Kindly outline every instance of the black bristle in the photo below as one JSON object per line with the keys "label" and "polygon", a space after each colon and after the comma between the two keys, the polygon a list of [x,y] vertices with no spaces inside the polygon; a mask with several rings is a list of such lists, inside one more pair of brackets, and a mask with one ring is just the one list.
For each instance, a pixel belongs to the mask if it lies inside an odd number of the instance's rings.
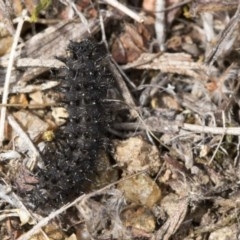
{"label": "black bristle", "polygon": [[97,43],[91,39],[87,39],[80,42],[71,42],[68,47],[70,54],[69,58],[64,59],[67,69],[65,78],[58,88],[64,95],[63,103],[65,104],[69,114],[69,118],[66,124],[56,131],[54,141],[47,143],[44,151],[42,157],[45,164],[45,169],[38,169],[36,174],[39,179],[39,183],[33,191],[29,193],[29,197],[38,205],[47,205],[57,207],[70,201],[82,194],[90,190],[89,186],[94,180],[97,173],[97,167],[99,163],[100,153],[109,143],[109,139],[106,136],[106,132],[112,120],[109,107],[106,101],[107,93],[113,84],[113,77],[108,67],[107,54],[105,46]]}

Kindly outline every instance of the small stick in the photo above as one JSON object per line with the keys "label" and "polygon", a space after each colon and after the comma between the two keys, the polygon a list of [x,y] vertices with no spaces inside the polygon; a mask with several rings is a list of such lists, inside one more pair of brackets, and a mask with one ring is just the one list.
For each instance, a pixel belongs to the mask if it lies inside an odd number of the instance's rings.
{"label": "small stick", "polygon": [[183,1],[184,2],[174,4],[169,7],[166,8],[160,11],[161,12],[165,12],[173,10],[177,8],[180,8],[182,6],[192,2],[192,0],[187,0]]}
{"label": "small stick", "polygon": [[197,133],[205,133],[217,135],[222,135],[224,134],[229,135],[240,136],[240,127],[226,127],[228,128],[220,127],[213,127],[203,126],[191,124],[186,124],[185,122],[181,128],[184,130],[191,131]]}
{"label": "small stick", "polygon": [[165,0],[156,0],[155,5],[155,10],[156,8],[155,14],[156,18],[155,19],[155,29],[157,40],[157,42],[161,51],[164,51],[165,33],[165,12],[163,11],[165,7]]}
{"label": "small stick", "polygon": [[60,104],[53,103],[49,103],[47,104],[0,104],[0,108],[3,107],[9,107],[24,108],[39,109],[41,109],[45,107],[56,107],[60,105]]}
{"label": "small stick", "polygon": [[[3,95],[2,100],[2,104],[6,104],[7,102],[8,97],[10,80],[11,76],[11,72],[13,67],[14,57],[16,50],[17,45],[20,37],[21,30],[23,26],[27,12],[27,10],[23,10],[22,15],[18,24],[11,50],[10,55],[7,71],[6,75],[5,80]],[[6,107],[2,107],[1,110],[0,129],[0,146],[2,146],[4,138],[4,129],[6,114]]]}
{"label": "small stick", "polygon": [[112,6],[120,11],[124,13],[136,21],[140,23],[144,22],[144,18],[139,16],[140,15],[136,13],[125,6],[119,2],[115,0],[104,0],[106,3]]}
{"label": "small stick", "polygon": [[62,207],[56,211],[53,212],[46,217],[44,218],[40,221],[30,230],[26,233],[19,237],[17,240],[29,240],[29,239],[46,225],[47,225],[49,221],[55,218],[55,217],[59,215],[71,206],[72,206],[82,199],[83,199],[84,195],[83,195],[70,204],[67,204]]}
{"label": "small stick", "polygon": [[[37,149],[32,142],[29,137],[25,132],[19,125],[15,120],[13,116],[9,115],[8,118],[9,123],[14,130],[26,145],[31,152],[31,157],[33,158],[33,163],[36,159],[40,159],[40,155]],[[30,169],[34,167],[32,163],[32,162],[30,162],[27,167]]]}
{"label": "small stick", "polygon": [[70,203],[68,203],[63,206],[59,209],[51,213],[46,217],[42,219],[31,229],[26,233],[19,237],[17,240],[28,240],[35,234],[43,227],[49,223],[47,222],[49,222],[56,217],[67,210],[69,208],[77,204],[79,204],[87,199],[88,199],[99,194],[101,194],[105,191],[113,186],[133,177],[144,173],[147,171],[145,170],[139,172],[126,177],[125,178],[112,183],[100,189],[88,194],[84,194],[80,196]]}
{"label": "small stick", "polygon": [[239,22],[240,10],[240,0],[238,2],[238,7],[234,15],[231,19],[230,21],[224,29],[218,36],[218,40],[216,45],[208,55],[206,58],[205,63],[206,65],[211,66],[215,61],[220,56],[229,51],[232,47],[235,41],[239,34],[238,33]]}
{"label": "small stick", "polygon": [[[60,69],[58,68],[62,68],[66,65],[64,63],[59,60],[55,59],[39,59],[41,58],[36,59],[32,58],[23,58],[16,60],[14,63],[14,67],[20,68],[24,68],[29,67],[27,68],[34,67],[40,67],[53,68]],[[7,67],[8,65],[8,61],[6,60],[0,60],[0,66],[3,67]]]}
{"label": "small stick", "polygon": [[136,106],[134,101],[131,95],[125,82],[122,77],[117,68],[117,65],[113,59],[112,58],[112,62],[110,59],[109,63],[109,67],[115,78],[119,89],[121,90],[121,93],[127,105],[130,106],[130,112],[132,117],[135,118],[137,117]]}
{"label": "small stick", "polygon": [[[224,133],[223,133],[219,142],[209,162],[208,165],[212,165],[211,164],[215,157],[217,153],[218,152],[221,145],[223,141],[225,134],[225,130]],[[223,110],[222,112],[222,116],[224,131],[226,128],[226,121],[225,116]]]}
{"label": "small stick", "polygon": [[[223,135],[223,134],[227,135],[240,136],[240,127],[226,127],[228,128],[222,127],[214,127],[204,126],[193,124],[189,124],[185,123],[181,125],[173,124],[168,123],[170,125],[166,126],[168,130],[170,130],[174,131],[174,133],[181,130],[189,131],[195,133],[202,133],[218,135]],[[146,130],[146,126],[153,132],[165,132],[166,130],[163,125],[160,129],[160,127],[155,127],[144,124],[139,122],[134,122],[136,123],[124,123],[116,124],[115,123],[114,128],[118,129],[131,130],[135,130],[137,129],[142,130]]]}
{"label": "small stick", "polygon": [[89,34],[91,33],[89,26],[89,24],[87,20],[83,14],[78,10],[74,2],[70,0],[70,1],[68,0],[67,1],[71,6],[77,14],[81,20],[82,22],[85,26]]}

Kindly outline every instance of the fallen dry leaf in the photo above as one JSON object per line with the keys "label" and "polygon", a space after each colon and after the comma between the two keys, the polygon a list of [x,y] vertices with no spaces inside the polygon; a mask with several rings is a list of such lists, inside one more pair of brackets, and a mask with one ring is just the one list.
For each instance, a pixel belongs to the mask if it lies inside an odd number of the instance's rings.
{"label": "fallen dry leaf", "polygon": [[183,222],[187,213],[188,207],[188,200],[187,198],[183,198],[179,199],[180,198],[176,195],[174,194],[170,194],[168,195],[162,199],[161,204],[161,205],[168,215],[168,219],[158,231],[157,234],[157,239],[159,239],[168,240],[178,229]]}
{"label": "fallen dry leaf", "polygon": [[142,52],[146,51],[145,48],[144,38],[141,34],[147,35],[147,30],[143,28],[145,27],[143,26],[139,27],[129,24],[127,24],[124,29],[124,30],[120,35],[118,38],[116,38],[112,46],[112,55],[116,62],[120,64],[125,64],[129,62],[131,62],[138,58],[141,54]]}
{"label": "fallen dry leaf", "polygon": [[124,66],[123,65],[123,69],[128,69],[132,68],[139,69],[148,69],[161,70],[162,72],[169,73],[174,73],[178,74],[185,75],[195,78],[200,79],[203,77],[201,73],[200,75],[198,72],[202,72],[207,70],[207,67],[199,63],[194,62],[191,56],[191,55],[183,53],[166,53],[162,54],[156,53],[158,54],[150,53],[142,53],[137,60],[128,64]]}
{"label": "fallen dry leaf", "polygon": [[[48,125],[48,124],[35,115],[25,110],[19,110],[19,111],[14,113],[14,116],[29,135],[32,140],[36,140],[40,138],[41,134],[47,130],[49,126]],[[18,140],[21,141],[20,139]],[[20,142],[18,143],[21,144]]]}

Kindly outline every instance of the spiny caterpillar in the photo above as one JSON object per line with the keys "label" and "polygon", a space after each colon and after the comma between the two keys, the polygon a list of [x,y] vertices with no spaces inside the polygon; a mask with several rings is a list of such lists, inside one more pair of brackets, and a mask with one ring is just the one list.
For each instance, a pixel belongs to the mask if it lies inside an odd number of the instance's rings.
{"label": "spiny caterpillar", "polygon": [[39,184],[32,191],[28,193],[29,198],[38,205],[47,205],[56,207],[73,200],[84,192],[89,191],[90,186],[97,176],[101,150],[106,149],[109,144],[109,140],[106,133],[112,121],[109,104],[106,100],[108,91],[113,85],[113,76],[108,66],[109,63],[105,46],[97,43],[91,39],[87,39],[80,42],[70,42],[68,49],[70,56],[66,58],[60,58],[66,65],[65,75],[58,88],[63,95],[62,103],[66,106],[69,116],[65,125],[56,130],[54,140],[46,144],[42,157],[45,165],[44,169],[37,168],[36,175],[39,180]]}

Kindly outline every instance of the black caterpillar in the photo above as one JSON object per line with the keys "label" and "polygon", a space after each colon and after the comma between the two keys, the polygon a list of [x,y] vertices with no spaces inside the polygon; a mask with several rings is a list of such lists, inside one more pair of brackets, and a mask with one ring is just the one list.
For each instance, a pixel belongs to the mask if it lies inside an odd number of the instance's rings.
{"label": "black caterpillar", "polygon": [[59,89],[64,95],[62,103],[66,104],[69,115],[66,124],[56,131],[54,141],[47,143],[42,158],[45,164],[45,169],[37,169],[37,176],[39,183],[34,190],[29,193],[30,199],[38,205],[49,205],[57,207],[77,197],[83,193],[89,191],[90,186],[97,176],[100,154],[101,150],[106,149],[109,144],[109,139],[106,133],[112,121],[109,104],[106,100],[108,91],[113,85],[113,76],[108,67],[108,61],[106,48],[103,44],[99,44],[91,39],[87,39],[80,42],[71,42],[68,47],[70,53],[70,57],[61,59],[67,66],[65,77],[62,80]]}

